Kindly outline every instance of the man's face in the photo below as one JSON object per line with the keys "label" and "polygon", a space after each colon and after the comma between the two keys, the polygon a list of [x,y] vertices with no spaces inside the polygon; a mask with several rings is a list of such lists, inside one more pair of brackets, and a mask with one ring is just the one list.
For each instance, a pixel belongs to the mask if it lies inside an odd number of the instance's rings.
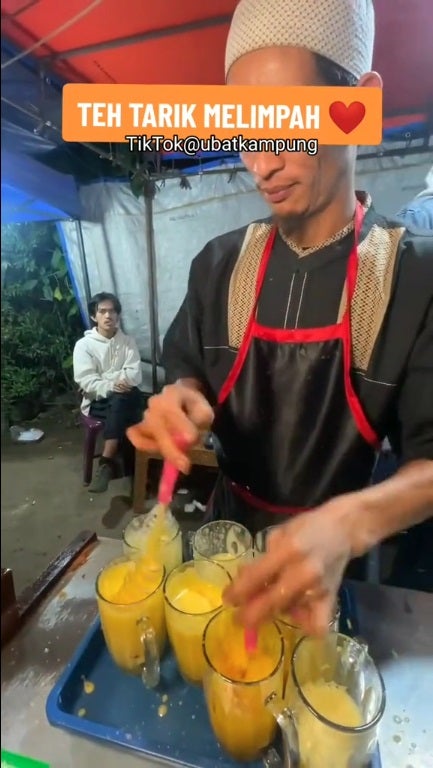
{"label": "man's face", "polygon": [[[286,152],[276,155],[270,152],[243,153],[240,158],[253,177],[264,199],[271,209],[276,219],[288,226],[326,207],[335,194],[338,185],[351,169],[353,147],[323,147],[319,146],[317,155],[309,155],[305,152]],[[244,86],[284,86],[325,85],[320,80],[314,56],[305,49],[290,47],[274,47],[254,51],[243,56],[234,63],[228,75],[227,85]]]}
{"label": "man's face", "polygon": [[93,319],[97,326],[97,328],[104,332],[114,331],[117,325],[118,319],[118,315],[111,301],[100,302],[98,306],[95,317]]}

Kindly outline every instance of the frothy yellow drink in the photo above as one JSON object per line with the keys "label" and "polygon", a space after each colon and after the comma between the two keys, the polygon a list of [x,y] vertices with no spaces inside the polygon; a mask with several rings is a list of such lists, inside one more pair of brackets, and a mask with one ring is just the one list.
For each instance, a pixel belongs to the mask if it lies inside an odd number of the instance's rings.
{"label": "frothy yellow drink", "polygon": [[193,684],[201,684],[205,665],[202,647],[203,632],[212,615],[222,607],[222,594],[230,579],[226,571],[216,563],[200,561],[185,564],[168,576],[165,588],[165,603],[167,630],[178,663],[179,669],[184,679]]}
{"label": "frothy yellow drink", "polygon": [[235,556],[228,552],[221,552],[213,555],[212,555],[211,559],[218,562],[222,562],[227,563],[237,558]]}
{"label": "frothy yellow drink", "polygon": [[222,552],[212,555],[211,559],[216,562],[220,562],[233,578],[235,576],[241,566],[246,563],[250,559],[252,559],[252,554],[250,558],[249,553],[244,553],[239,556],[235,556],[228,552]]}
{"label": "frothy yellow drink", "polygon": [[[261,753],[274,739],[277,727],[274,717],[266,708],[264,703],[268,695],[274,690],[281,696],[283,687],[282,642],[276,626],[271,624],[260,628],[257,649],[252,654],[245,650],[244,628],[234,623],[229,612],[225,611],[212,620],[206,633],[206,651],[209,661],[209,668],[205,676],[205,692],[210,721],[216,737],[226,752],[235,760],[242,762],[254,761],[259,758]],[[213,630],[212,624],[221,625]]]}
{"label": "frothy yellow drink", "polygon": [[[302,768],[349,768],[355,756],[365,750],[361,743],[370,737],[367,735],[347,734],[324,723],[312,714],[303,703],[299,701],[295,713],[298,732],[301,761]],[[335,683],[320,680],[309,682],[302,687],[303,694],[315,711],[332,723],[351,728],[359,727],[364,721],[361,711],[345,688]]]}
{"label": "frothy yellow drink", "polygon": [[157,561],[162,562],[168,574],[182,562],[182,536],[179,526],[171,512],[162,505],[157,505],[152,512],[133,518],[125,530],[123,538],[125,554],[129,554],[134,557],[139,552]]}
{"label": "frothy yellow drink", "polygon": [[285,696],[286,703],[290,705],[294,694],[293,684],[291,676],[291,660],[294,649],[298,641],[304,634],[301,629],[292,624],[288,623],[288,621],[278,621],[278,625],[283,635],[285,644],[284,661],[284,674]]}
{"label": "frothy yellow drink", "polygon": [[211,612],[217,608],[222,604],[222,591],[221,587],[201,581],[194,572],[189,572],[182,580],[182,584],[179,583],[179,592],[173,597],[172,604],[179,610],[193,615]]}
{"label": "frothy yellow drink", "polygon": [[[285,702],[289,706],[291,706],[295,694],[291,672],[291,662],[294,650],[298,642],[305,634],[299,626],[298,627],[289,614],[278,617],[277,623],[283,635],[285,644],[284,663]],[[329,631],[338,631],[340,610],[338,603],[334,611],[333,617],[329,625]]]}
{"label": "frothy yellow drink", "polygon": [[259,649],[253,652],[246,652],[243,636],[235,641],[231,640],[230,647],[221,647],[215,650],[213,657],[213,662],[220,674],[235,682],[244,683],[253,683],[267,678],[275,669],[275,659],[264,651]]}
{"label": "frothy yellow drink", "polygon": [[109,651],[116,664],[124,671],[139,674],[145,661],[145,649],[142,639],[145,629],[153,628],[159,653],[162,654],[166,640],[163,592],[164,566],[144,558],[135,561],[125,557],[110,563],[98,576],[96,589],[98,606],[104,637]]}

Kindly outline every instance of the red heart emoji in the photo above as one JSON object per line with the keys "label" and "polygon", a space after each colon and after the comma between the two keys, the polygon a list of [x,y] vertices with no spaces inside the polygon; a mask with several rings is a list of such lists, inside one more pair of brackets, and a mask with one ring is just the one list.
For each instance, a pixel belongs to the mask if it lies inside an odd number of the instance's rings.
{"label": "red heart emoji", "polygon": [[351,133],[362,121],[366,113],[365,105],[361,102],[356,101],[347,106],[343,102],[337,101],[331,104],[329,110],[330,117],[337,127],[347,134]]}

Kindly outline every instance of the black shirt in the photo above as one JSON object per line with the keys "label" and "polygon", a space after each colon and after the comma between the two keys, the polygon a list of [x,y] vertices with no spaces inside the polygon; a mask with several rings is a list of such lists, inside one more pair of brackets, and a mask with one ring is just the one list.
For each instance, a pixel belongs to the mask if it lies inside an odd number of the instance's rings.
{"label": "black shirt", "polygon": [[[416,234],[407,228],[399,238],[390,294],[384,317],[367,366],[352,369],[353,384],[370,424],[382,440],[387,437],[401,462],[424,458],[433,459],[433,233]],[[163,359],[167,383],[186,377],[195,377],[205,385],[211,402],[215,403],[219,392],[233,364],[237,351],[229,343],[227,309],[231,274],[238,259],[247,228],[243,227],[209,241],[191,264],[187,294],[164,340]],[[348,259],[353,243],[353,231],[339,241],[300,258],[277,234],[269,262],[258,306],[258,322],[276,328],[309,328],[330,325],[337,322]],[[380,217],[371,206],[367,210],[360,238],[377,237],[377,233],[387,235],[402,223]]]}

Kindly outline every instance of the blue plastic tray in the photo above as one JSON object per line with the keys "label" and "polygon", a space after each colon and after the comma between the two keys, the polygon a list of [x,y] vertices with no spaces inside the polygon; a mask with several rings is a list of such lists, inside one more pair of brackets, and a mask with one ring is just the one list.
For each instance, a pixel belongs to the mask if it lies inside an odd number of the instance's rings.
{"label": "blue plastic tray", "polygon": [[[113,663],[108,653],[98,618],[82,641],[47,699],[46,714],[51,725],[67,729],[83,736],[135,751],[160,762],[190,768],[239,768],[240,764],[227,757],[216,741],[209,722],[202,690],[186,684],[179,675],[174,657],[169,650],[161,664],[161,681],[159,687],[152,691],[145,688],[140,679],[123,674]],[[350,590],[346,587],[341,590],[341,632],[350,635],[358,634],[358,622],[354,603]],[[84,690],[83,679],[94,683],[94,691],[87,695]],[[164,702],[169,710],[164,717],[158,717],[158,708]],[[263,768],[263,762],[241,764],[246,768]],[[379,750],[370,768],[381,768]],[[161,701],[166,694],[168,701]]]}

